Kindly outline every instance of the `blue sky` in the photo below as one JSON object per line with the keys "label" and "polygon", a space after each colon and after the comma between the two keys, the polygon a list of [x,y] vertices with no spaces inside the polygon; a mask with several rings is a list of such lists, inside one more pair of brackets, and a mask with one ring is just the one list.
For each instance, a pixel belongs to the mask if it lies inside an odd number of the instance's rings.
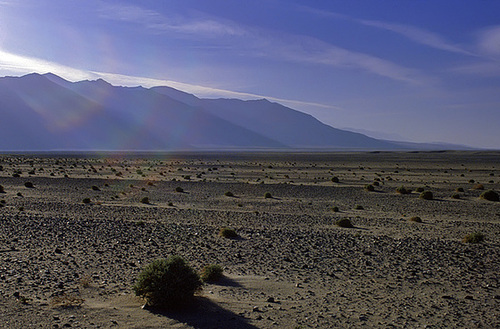
{"label": "blue sky", "polygon": [[285,1],[271,0],[166,0],[162,1],[62,0],[0,0],[0,76],[52,72],[72,81],[103,78],[116,85],[168,85],[200,96],[251,99],[264,97],[313,115],[322,121],[337,128],[353,128],[399,139],[421,142],[445,142],[500,149],[500,0],[386,0],[382,1],[366,0]]}

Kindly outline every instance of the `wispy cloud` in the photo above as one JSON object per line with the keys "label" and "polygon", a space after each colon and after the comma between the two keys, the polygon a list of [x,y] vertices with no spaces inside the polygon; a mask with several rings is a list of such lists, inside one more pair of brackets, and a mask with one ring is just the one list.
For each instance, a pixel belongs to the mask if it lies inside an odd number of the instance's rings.
{"label": "wispy cloud", "polygon": [[433,79],[422,74],[416,70],[402,66],[387,60],[374,56],[363,53],[353,51],[330,44],[314,38],[302,36],[280,36],[271,41],[272,47],[268,54],[271,54],[276,57],[290,61],[312,64],[316,64],[339,68],[351,69],[365,71],[377,75],[395,80],[413,84],[426,84],[431,83]]}
{"label": "wispy cloud", "polygon": [[373,20],[365,20],[329,11],[319,10],[311,7],[301,6],[297,9],[319,16],[336,19],[346,20],[367,26],[373,27],[395,33],[415,42],[432,48],[450,52],[474,56],[476,55],[462,46],[451,42],[438,34],[416,26]]}
{"label": "wispy cloud", "polygon": [[494,26],[481,31],[478,35],[478,47],[480,51],[484,54],[488,56],[493,56],[498,59],[500,59],[500,26]]}
{"label": "wispy cloud", "polygon": [[430,79],[424,77],[415,70],[401,66],[387,60],[366,54],[352,51],[326,43],[312,37],[279,33],[256,27],[242,26],[234,22],[222,20],[218,18],[202,19],[173,14],[168,17],[157,12],[137,6],[121,5],[106,5],[101,8],[101,17],[128,22],[141,25],[155,33],[164,32],[173,32],[204,37],[208,35],[219,38],[237,36],[245,38],[236,38],[233,45],[239,55],[269,58],[289,61],[298,63],[317,64],[338,68],[346,68],[362,70],[377,75],[396,80],[414,84],[428,83]]}
{"label": "wispy cloud", "polygon": [[473,53],[463,48],[462,46],[451,43],[441,36],[437,34],[415,26],[399,24],[370,20],[362,20],[356,19],[355,21],[367,26],[371,26],[393,32],[405,37],[417,43],[441,50],[456,53],[474,56]]}
{"label": "wispy cloud", "polygon": [[107,4],[103,4],[99,11],[101,17],[107,19],[122,21],[139,25],[144,27],[155,33],[166,33],[171,32],[187,34],[191,34],[215,37],[222,36],[240,36],[246,33],[235,25],[228,22],[223,22],[214,19],[190,17],[178,14],[173,14],[168,17],[155,11],[132,5]]}

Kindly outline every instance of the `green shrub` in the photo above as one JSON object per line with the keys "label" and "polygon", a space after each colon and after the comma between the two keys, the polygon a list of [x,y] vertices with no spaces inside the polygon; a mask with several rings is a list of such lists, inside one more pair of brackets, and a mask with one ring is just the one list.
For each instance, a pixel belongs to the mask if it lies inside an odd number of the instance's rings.
{"label": "green shrub", "polygon": [[411,190],[404,187],[405,186],[401,186],[397,188],[396,187],[396,192],[400,194],[410,194],[411,192]]}
{"label": "green shrub", "polygon": [[219,236],[226,238],[237,238],[238,236],[238,235],[234,229],[226,227],[222,228],[221,228],[219,232]]}
{"label": "green shrub", "polygon": [[335,183],[339,183],[339,178],[335,176],[336,177],[332,177],[331,181]]}
{"label": "green shrub", "polygon": [[141,199],[141,203],[146,204],[150,204],[150,201],[148,197],[144,197]]}
{"label": "green shrub", "polygon": [[484,192],[480,195],[481,200],[482,199],[484,199],[490,201],[499,201],[499,194],[496,192],[492,190],[488,190]]}
{"label": "green shrub", "polygon": [[453,195],[452,193],[452,198],[455,199],[460,199],[460,194],[456,193],[454,193]]}
{"label": "green shrub", "polygon": [[333,212],[339,212],[340,211],[338,206],[334,206],[332,209]]}
{"label": "green shrub", "polygon": [[364,210],[364,207],[361,205],[355,205],[354,209],[359,210]]}
{"label": "green shrub", "polygon": [[180,193],[184,192],[183,188],[179,187],[176,187],[175,190],[176,192]]}
{"label": "green shrub", "polygon": [[90,198],[84,198],[83,201],[84,204],[88,204],[92,202],[91,201]]}
{"label": "green shrub", "polygon": [[422,223],[422,219],[420,217],[416,216],[412,217],[409,219],[409,221],[418,223]]}
{"label": "green shrub", "polygon": [[417,189],[416,187],[416,192],[420,193],[424,191],[424,188],[422,187],[418,187]]}
{"label": "green shrub", "polygon": [[352,228],[354,227],[350,220],[346,218],[342,218],[342,219],[337,220],[335,224],[340,227],[347,228]]}
{"label": "green shrub", "polygon": [[460,187],[459,186],[456,190],[456,192],[464,192],[464,188]]}
{"label": "green shrub", "polygon": [[161,308],[174,308],[187,305],[193,298],[196,291],[200,289],[202,283],[197,273],[179,256],[172,256],[167,259],[158,259],[149,264],[139,273],[137,281],[133,288],[136,295],[146,299],[146,305]]}
{"label": "green shrub", "polygon": [[91,187],[92,190],[96,191],[100,191],[99,187],[94,185],[94,186]]}
{"label": "green shrub", "polygon": [[483,241],[484,241],[485,235],[480,232],[475,232],[467,235],[463,238],[463,242],[468,243],[479,243]]}
{"label": "green shrub", "polygon": [[34,187],[33,183],[28,181],[29,182],[25,182],[24,185],[26,188],[34,188]]}
{"label": "green shrub", "polygon": [[420,195],[419,197],[420,199],[431,200],[433,199],[433,193],[430,191],[423,191]]}
{"label": "green shrub", "polygon": [[211,264],[206,266],[205,266],[202,271],[200,276],[202,281],[207,282],[214,282],[218,281],[222,278],[223,274],[223,268],[219,265],[215,264]]}
{"label": "green shrub", "polygon": [[364,186],[364,189],[367,191],[374,191],[375,189],[373,185],[372,184],[368,184]]}
{"label": "green shrub", "polygon": [[224,195],[230,197],[234,197],[234,194],[232,192],[228,191],[227,192],[226,191]]}
{"label": "green shrub", "polygon": [[272,194],[270,192],[266,192],[264,196],[266,198],[272,198]]}

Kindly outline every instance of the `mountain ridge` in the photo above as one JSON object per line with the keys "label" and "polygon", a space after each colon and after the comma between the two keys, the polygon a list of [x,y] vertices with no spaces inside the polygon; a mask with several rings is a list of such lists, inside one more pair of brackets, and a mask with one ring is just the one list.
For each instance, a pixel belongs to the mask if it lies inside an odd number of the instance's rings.
{"label": "mountain ridge", "polygon": [[191,150],[319,150],[394,150],[403,149],[407,146],[395,142],[379,140],[362,134],[334,128],[321,122],[310,115],[267,100],[203,99],[182,91],[166,86],[148,88],[115,86],[102,79],[71,82],[51,73],[42,74],[33,73],[20,77],[0,77],[0,112],[3,116],[0,125],[5,137],[0,142],[0,150],[6,151],[25,150],[39,151],[56,150],[129,150],[142,151],[155,150],[168,151]]}

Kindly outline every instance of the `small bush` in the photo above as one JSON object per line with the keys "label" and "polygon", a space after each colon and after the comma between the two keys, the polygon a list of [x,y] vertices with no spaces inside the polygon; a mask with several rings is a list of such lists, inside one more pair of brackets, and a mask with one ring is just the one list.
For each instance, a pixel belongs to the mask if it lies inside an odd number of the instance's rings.
{"label": "small bush", "polygon": [[141,199],[141,203],[146,204],[150,204],[150,201],[148,197],[144,197]]}
{"label": "small bush", "polygon": [[485,235],[480,232],[475,232],[467,235],[463,238],[463,242],[468,243],[479,243],[483,241],[484,241]]}
{"label": "small bush", "polygon": [[50,304],[51,307],[55,307],[70,308],[77,307],[81,306],[84,302],[85,301],[84,299],[77,296],[67,294],[63,294],[63,295],[56,296],[51,299]]}
{"label": "small bush", "polygon": [[264,196],[266,198],[272,198],[272,194],[270,192],[266,192]]}
{"label": "small bush", "polygon": [[361,205],[355,205],[354,209],[359,210],[364,210],[364,207]]}
{"label": "small bush", "polygon": [[422,219],[420,217],[416,216],[412,217],[409,219],[409,221],[418,223],[422,223]]}
{"label": "small bush", "polygon": [[94,185],[94,186],[91,187],[92,190],[96,191],[100,191],[99,187]]}
{"label": "small bush", "polygon": [[416,187],[416,192],[420,193],[424,191],[424,188],[422,187],[418,187],[417,189]]}
{"label": "small bush", "polygon": [[473,186],[473,189],[476,190],[484,190],[484,185],[482,184],[477,184]]}
{"label": "small bush", "polygon": [[336,177],[332,177],[331,181],[335,183],[339,183],[339,178],[335,176]]}
{"label": "small bush", "polygon": [[223,194],[228,197],[234,197],[234,194],[232,192],[228,191]]}
{"label": "small bush", "polygon": [[205,266],[202,271],[200,276],[202,281],[207,282],[214,282],[218,281],[222,278],[223,274],[223,268],[219,265],[214,264],[210,264],[210,265]]}
{"label": "small bush", "polygon": [[344,219],[339,219],[335,224],[340,227],[347,228],[352,228],[354,227],[350,220],[346,218],[342,218]]}
{"label": "small bush", "polygon": [[137,281],[133,288],[136,295],[145,298],[147,306],[163,308],[174,308],[185,305],[192,301],[195,292],[200,289],[202,283],[197,273],[179,256],[172,256],[167,259],[158,259],[149,264],[139,273]]}
{"label": "small bush", "polygon": [[464,188],[460,187],[459,186],[456,190],[456,192],[464,192]]}
{"label": "small bush", "polygon": [[1,184],[0,187],[0,193],[6,193],[3,186]]}
{"label": "small bush", "polygon": [[364,189],[367,191],[374,191],[375,189],[375,188],[372,184],[368,184],[364,186]]}
{"label": "small bush", "polygon": [[34,188],[34,186],[32,182],[25,182],[24,185],[26,188]]}
{"label": "small bush", "polygon": [[453,199],[460,199],[460,194],[456,193],[455,192],[452,196]]}
{"label": "small bush", "polygon": [[492,190],[488,190],[484,192],[480,195],[481,200],[482,199],[484,199],[490,201],[500,201],[499,194],[496,192]]}
{"label": "small bush", "polygon": [[183,188],[179,187],[177,187],[176,186],[175,191],[179,193],[183,193],[184,192]]}
{"label": "small bush", "polygon": [[84,198],[82,202],[85,204],[87,204],[91,203],[91,202],[90,198]]}
{"label": "small bush", "polygon": [[433,199],[433,193],[430,191],[423,191],[420,195],[419,197],[420,199],[431,200]]}
{"label": "small bush", "polygon": [[234,229],[225,227],[223,228],[221,228],[219,232],[219,236],[226,238],[237,238],[238,236],[238,235]]}
{"label": "small bush", "polygon": [[396,192],[400,194],[410,194],[411,192],[411,190],[404,187],[405,186],[401,186],[397,188],[396,187]]}
{"label": "small bush", "polygon": [[332,209],[333,212],[339,212],[340,211],[338,206],[334,206]]}

